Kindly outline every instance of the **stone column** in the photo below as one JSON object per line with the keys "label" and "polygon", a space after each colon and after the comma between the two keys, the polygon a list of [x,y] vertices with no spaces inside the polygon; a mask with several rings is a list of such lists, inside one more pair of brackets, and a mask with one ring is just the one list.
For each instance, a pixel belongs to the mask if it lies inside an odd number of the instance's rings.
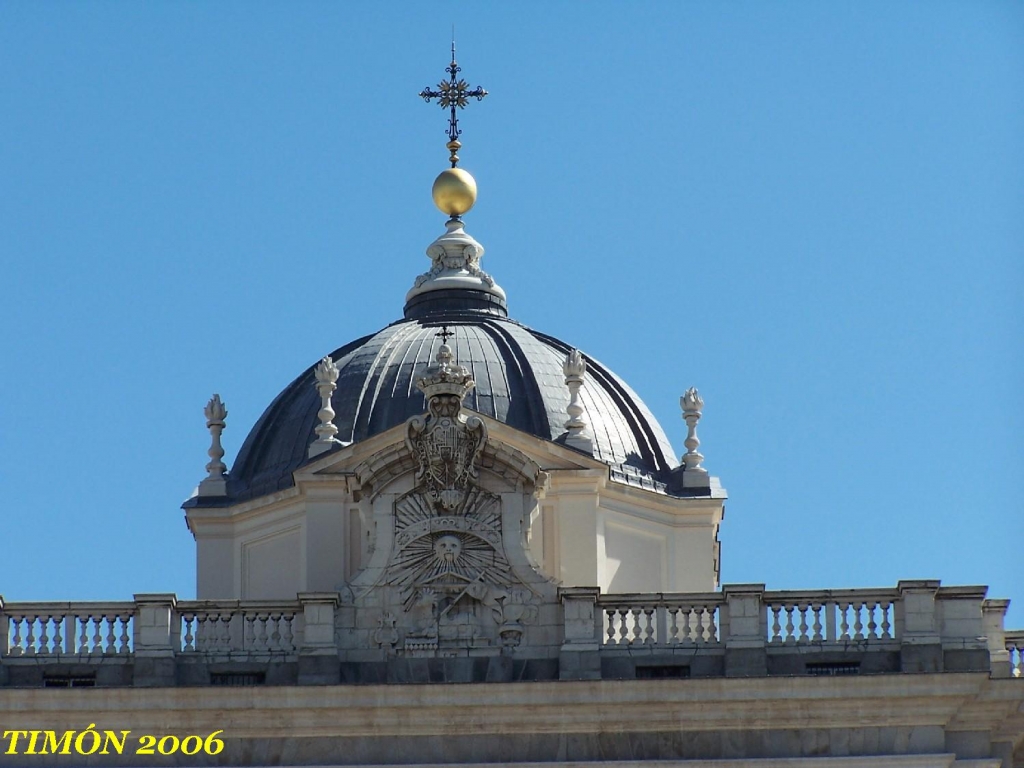
{"label": "stone column", "polygon": [[763,601],[765,584],[735,584],[722,586],[725,603],[720,610],[720,630],[725,649],[724,669],[726,677],[759,677],[767,675],[767,655],[766,642],[767,624],[766,611]]}
{"label": "stone column", "polygon": [[336,592],[307,592],[298,594],[298,599],[303,609],[304,625],[302,641],[298,650],[298,684],[303,685],[332,684],[340,684],[340,660],[335,635],[335,613],[340,601],[340,595]]}
{"label": "stone column", "polygon": [[175,658],[180,642],[180,617],[176,610],[176,595],[172,593],[134,594],[135,608],[133,626],[134,659],[133,664],[133,684],[138,687],[172,687],[176,685],[176,665]]}
{"label": "stone column", "polygon": [[900,596],[895,606],[894,615],[896,634],[901,643],[901,672],[939,672],[943,670],[942,653],[935,597],[940,584],[939,580],[900,580],[897,586]]}
{"label": "stone column", "polygon": [[982,606],[988,590],[985,586],[939,587],[936,593],[937,613],[940,619],[939,629],[943,661],[943,671],[953,672],[972,671],[990,671],[988,642],[985,636]]}
{"label": "stone column", "polygon": [[1004,620],[1006,611],[1010,601],[1006,599],[986,599],[982,604],[984,634],[987,641],[991,678],[1008,678],[1012,676],[1012,671],[1010,665],[1010,654],[1006,647]]}
{"label": "stone column", "polygon": [[599,655],[602,627],[601,615],[597,605],[600,589],[596,587],[559,588],[558,592],[563,611],[563,643],[560,650],[559,661],[559,679],[601,679],[600,653]]}

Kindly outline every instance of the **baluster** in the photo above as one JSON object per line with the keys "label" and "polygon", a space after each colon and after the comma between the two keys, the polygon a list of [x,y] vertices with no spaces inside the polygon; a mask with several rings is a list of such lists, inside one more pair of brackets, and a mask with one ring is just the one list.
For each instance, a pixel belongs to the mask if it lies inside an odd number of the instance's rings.
{"label": "baluster", "polygon": [[49,616],[39,617],[40,627],[40,634],[38,638],[38,653],[41,655],[47,655],[50,653],[48,633],[48,627],[51,617]]}
{"label": "baluster", "polygon": [[284,648],[282,630],[283,632],[283,614],[280,613],[272,617],[272,625],[273,629],[272,634],[272,646],[274,650],[283,650]]}
{"label": "baluster", "polygon": [[205,639],[203,625],[204,618],[202,613],[197,612],[193,616],[192,625],[193,643],[193,651],[202,652]]}
{"label": "baluster", "polygon": [[711,636],[711,641],[716,642],[721,642],[719,623],[720,617],[719,610],[719,606],[714,605],[709,607],[709,612]]}
{"label": "baluster", "polygon": [[840,640],[849,640],[850,638],[849,632],[848,611],[851,605],[850,603],[846,602],[839,603],[840,619]]}
{"label": "baluster", "polygon": [[631,620],[631,628],[630,643],[632,644],[641,638],[642,630],[640,618],[642,611],[640,607],[635,606],[629,609]]}
{"label": "baluster", "polygon": [[807,614],[809,610],[809,605],[797,603],[796,608],[799,618],[799,633],[797,641],[801,643],[806,643],[808,640],[808,621]]}
{"label": "baluster", "polygon": [[211,651],[217,652],[226,650],[230,650],[229,636],[226,637],[223,630],[224,614],[216,613],[210,616],[211,638]]}
{"label": "baluster", "polygon": [[198,619],[197,634],[198,648],[202,653],[207,653],[215,649],[216,643],[216,636],[215,632],[217,627],[215,617],[210,615],[208,612],[203,612]]}
{"label": "baluster", "polygon": [[624,644],[628,644],[628,633],[629,631],[627,623],[628,609],[624,607],[619,609],[619,616],[620,622],[618,644],[622,645]]}
{"label": "baluster", "polygon": [[210,653],[216,651],[218,639],[217,635],[218,629],[217,615],[204,612],[202,618],[200,639],[202,644],[201,651],[205,653]]}
{"label": "baluster", "polygon": [[781,642],[781,621],[780,617],[781,613],[781,605],[775,605],[771,607],[773,615],[773,628],[772,626],[773,633],[770,639],[770,642]]}
{"label": "baluster", "polygon": [[219,635],[219,614],[212,614],[208,613],[204,615],[203,630],[203,636],[204,652],[210,653],[217,651],[220,642]]}
{"label": "baluster", "polygon": [[269,650],[279,650],[280,645],[279,616],[274,614],[268,614],[266,618],[266,648]]}
{"label": "baluster", "polygon": [[89,652],[88,624],[90,617],[89,615],[76,617],[76,621],[78,625],[76,628],[78,635],[78,654],[83,655],[90,653]]}
{"label": "baluster", "polygon": [[265,640],[264,645],[266,649],[272,651],[277,650],[278,646],[277,618],[274,614],[270,613],[265,618]]}
{"label": "baluster", "polygon": [[102,616],[92,616],[93,626],[93,644],[90,653],[102,653],[102,641],[101,626]]}
{"label": "baluster", "polygon": [[25,616],[26,627],[25,650],[25,655],[36,655],[35,628],[36,616]]}
{"label": "baluster", "polygon": [[854,640],[862,640],[864,637],[863,633],[862,612],[865,606],[865,602],[861,602],[854,604]]}
{"label": "baluster", "polygon": [[202,613],[197,612],[194,616],[193,624],[194,626],[194,640],[193,647],[196,652],[201,652],[204,648],[205,639],[204,628],[204,617]]}
{"label": "baluster", "polygon": [[891,602],[887,600],[881,603],[881,619],[882,639],[892,639],[890,619]]}
{"label": "baluster", "polygon": [[290,614],[282,617],[283,627],[282,643],[285,650],[290,651],[294,650],[293,624],[294,614]]}
{"label": "baluster", "polygon": [[680,642],[678,622],[679,606],[675,605],[666,607],[667,631],[667,640],[669,644],[676,645]]}
{"label": "baluster", "polygon": [[222,645],[224,650],[228,651],[232,651],[231,627],[231,623],[233,616],[230,614],[222,614],[220,617],[221,627]]}
{"label": "baluster", "polygon": [[130,643],[129,625],[131,614],[121,614],[119,618],[121,622],[120,651],[121,654],[126,654],[130,653],[129,641]]}
{"label": "baluster", "polygon": [[866,606],[867,616],[868,622],[866,627],[867,631],[866,636],[867,639],[877,639],[878,637],[877,630],[878,626],[875,619],[876,619],[875,613],[878,606],[879,605],[877,601],[870,601],[865,604]]}
{"label": "baluster", "polygon": [[19,616],[16,616],[11,618],[11,624],[13,627],[13,632],[11,636],[10,646],[8,652],[8,656],[21,656],[23,652],[21,632],[21,625],[23,618]]}
{"label": "baluster", "polygon": [[646,624],[644,631],[643,644],[653,644],[657,642],[657,638],[655,633],[654,620],[654,607],[646,607],[642,609],[646,620]]}
{"label": "baluster", "polygon": [[813,614],[813,623],[812,628],[813,632],[812,639],[813,642],[819,643],[823,640],[822,631],[822,624],[821,619],[822,605],[819,603],[811,603],[811,610]]}
{"label": "baluster", "polygon": [[837,638],[836,627],[836,621],[837,603],[828,600],[825,604],[825,626],[826,630],[825,639],[828,642],[835,642]]}
{"label": "baluster", "polygon": [[795,628],[793,616],[794,608],[793,604],[792,605],[785,606],[785,609],[787,618],[785,630],[786,630],[785,641],[787,642],[791,642],[795,641]]}
{"label": "baluster", "polygon": [[615,613],[614,609],[603,608],[605,633],[604,642],[607,645],[611,645],[615,644],[615,628],[614,624],[615,620]]}
{"label": "baluster", "polygon": [[219,618],[218,614],[205,613],[202,626],[203,632],[203,651],[208,653],[217,651],[219,640]]}
{"label": "baluster", "polygon": [[54,629],[54,635],[52,641],[52,652],[55,654],[61,654],[63,651],[63,644],[64,638],[62,633],[65,616],[53,617]]}
{"label": "baluster", "polygon": [[194,614],[183,613],[181,616],[184,626],[184,644],[182,650],[185,652],[194,652],[196,649],[193,643],[194,639],[193,630],[193,622],[195,618]]}
{"label": "baluster", "polygon": [[116,635],[115,630],[116,616],[107,615],[103,617],[107,628],[106,646],[104,650],[104,654],[116,654]]}
{"label": "baluster", "polygon": [[698,639],[698,620],[692,606],[686,606],[684,616],[685,638],[688,643],[697,643]]}
{"label": "baluster", "polygon": [[256,614],[246,612],[243,615],[243,649],[258,648],[255,632],[255,624],[258,618]]}
{"label": "baluster", "polygon": [[267,615],[257,615],[257,646],[262,650],[271,649],[272,645],[271,640],[273,631],[271,623],[273,617],[268,613]]}

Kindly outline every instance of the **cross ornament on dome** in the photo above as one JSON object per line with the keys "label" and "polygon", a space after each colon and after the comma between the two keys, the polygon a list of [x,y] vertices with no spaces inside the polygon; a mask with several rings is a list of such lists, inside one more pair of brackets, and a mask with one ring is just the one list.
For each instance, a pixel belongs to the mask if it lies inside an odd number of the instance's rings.
{"label": "cross ornament on dome", "polygon": [[455,168],[459,160],[457,152],[461,145],[458,139],[462,132],[458,125],[457,109],[465,108],[472,97],[480,101],[489,93],[480,86],[471,89],[466,80],[456,77],[461,70],[457,64],[455,56],[455,44],[453,39],[452,46],[452,62],[445,70],[449,75],[449,80],[438,83],[438,90],[433,90],[428,86],[419,94],[428,104],[435,98],[443,109],[450,109],[448,133],[449,141],[446,145],[450,152],[451,167]]}
{"label": "cross ornament on dome", "polygon": [[448,330],[448,325],[443,325],[441,331],[435,334],[436,337],[442,338],[442,344],[447,344],[447,339],[455,335],[455,333]]}

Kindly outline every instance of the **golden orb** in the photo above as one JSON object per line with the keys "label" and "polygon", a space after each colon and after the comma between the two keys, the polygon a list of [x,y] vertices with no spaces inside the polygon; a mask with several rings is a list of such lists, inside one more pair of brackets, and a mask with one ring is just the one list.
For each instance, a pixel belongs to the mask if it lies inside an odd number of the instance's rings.
{"label": "golden orb", "polygon": [[445,170],[438,175],[433,184],[432,191],[433,200],[438,209],[452,217],[460,216],[470,210],[475,203],[477,196],[477,188],[475,180],[468,172],[459,168],[451,168]]}

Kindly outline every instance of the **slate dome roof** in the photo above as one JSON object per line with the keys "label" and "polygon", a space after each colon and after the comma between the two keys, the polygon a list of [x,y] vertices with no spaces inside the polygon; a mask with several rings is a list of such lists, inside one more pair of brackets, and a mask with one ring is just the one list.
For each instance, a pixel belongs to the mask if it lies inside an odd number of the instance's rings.
{"label": "slate dome roof", "polygon": [[[339,441],[356,442],[385,431],[424,411],[426,399],[413,383],[435,359],[442,340],[437,335],[443,323],[454,334],[448,342],[456,362],[470,369],[477,386],[464,398],[466,407],[542,439],[564,440],[568,394],[561,365],[572,346],[494,313],[456,310],[426,318],[408,317],[331,353],[341,373],[332,400]],[[585,418],[593,433],[594,457],[610,465],[616,479],[647,487],[664,489],[670,470],[678,464],[665,433],[642,401],[618,376],[587,355],[586,381],[579,394]],[[224,504],[258,497],[292,486],[294,470],[307,461],[307,448],[314,439],[320,405],[312,364],[279,394],[249,433],[228,476],[228,497],[224,499],[191,498],[191,502]]]}
{"label": "slate dome roof", "polygon": [[[455,362],[468,368],[477,385],[463,401],[466,407],[544,440],[565,441],[569,396],[561,366],[572,346],[508,318],[504,291],[477,266],[484,249],[463,231],[461,221],[453,218],[446,226],[448,231],[427,250],[435,266],[416,281],[406,298],[404,318],[375,333],[352,342],[330,353],[340,373],[332,400],[339,440],[346,443],[363,441],[425,411],[425,399],[414,383],[434,361],[442,342],[438,334],[443,325],[453,334],[448,341]],[[579,400],[593,437],[593,457],[609,465],[612,479],[669,493],[677,461],[664,431],[638,396],[617,375],[586,354],[587,371]],[[315,435],[321,401],[315,387],[314,362],[276,397],[249,433],[227,477],[227,496],[190,498],[184,506],[224,506],[292,487],[294,470],[307,462],[308,448]]]}

